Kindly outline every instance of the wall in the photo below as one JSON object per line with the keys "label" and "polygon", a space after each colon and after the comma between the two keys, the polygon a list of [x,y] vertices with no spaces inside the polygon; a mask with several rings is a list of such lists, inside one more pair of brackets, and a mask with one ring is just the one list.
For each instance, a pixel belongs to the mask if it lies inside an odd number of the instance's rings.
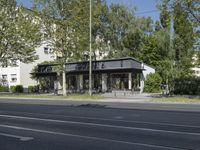
{"label": "wall", "polygon": [[[2,75],[7,75],[7,82],[9,86],[17,85],[20,84],[20,67],[19,66],[15,67],[11,67],[9,66],[5,68],[0,67],[0,78],[2,78]],[[12,80],[11,82],[11,74],[16,74],[17,80],[13,82]]]}
{"label": "wall", "polygon": [[151,73],[155,73],[155,69],[153,67],[146,65],[148,64],[143,64],[144,66],[145,71],[144,69],[143,74],[143,75],[146,80],[146,76]]}
{"label": "wall", "polygon": [[193,71],[195,76],[200,77],[200,67],[196,67],[192,68]]}
{"label": "wall", "polygon": [[20,64],[20,76],[21,78],[20,83],[25,87],[23,88],[28,88],[29,85],[36,85],[37,83],[34,79],[33,81],[30,77],[32,76],[30,74],[33,68],[38,64],[44,61],[50,61],[54,60],[54,55],[50,53],[44,53],[44,47],[47,47],[50,51],[50,47],[49,49],[45,43],[44,44],[37,48],[36,51],[36,55],[40,56],[39,57],[39,59],[32,63],[27,64],[21,63]]}
{"label": "wall", "polygon": [[[35,85],[37,84],[35,80],[32,80],[30,74],[32,70],[37,64],[42,62],[45,61],[50,61],[54,60],[54,54],[50,53],[44,53],[44,47],[47,47],[47,44],[45,43],[43,43],[40,47],[36,48],[36,55],[40,56],[39,57],[39,59],[32,63],[27,64],[20,62],[18,62],[18,67],[13,67],[9,66],[5,68],[0,67],[0,77],[1,79],[3,74],[7,75],[8,84],[9,86],[16,85],[23,85],[24,88],[28,88],[29,85]],[[11,74],[16,74],[17,80],[16,82],[11,82]],[[48,49],[50,50],[49,47]]]}

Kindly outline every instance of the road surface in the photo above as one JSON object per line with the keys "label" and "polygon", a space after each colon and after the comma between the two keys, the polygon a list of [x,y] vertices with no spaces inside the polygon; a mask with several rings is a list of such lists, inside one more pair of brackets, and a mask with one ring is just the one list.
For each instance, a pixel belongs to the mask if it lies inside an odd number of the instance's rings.
{"label": "road surface", "polygon": [[51,105],[24,104],[4,103],[0,103],[0,150],[200,150],[200,112],[168,111],[153,110],[108,108],[100,105],[61,106]]}

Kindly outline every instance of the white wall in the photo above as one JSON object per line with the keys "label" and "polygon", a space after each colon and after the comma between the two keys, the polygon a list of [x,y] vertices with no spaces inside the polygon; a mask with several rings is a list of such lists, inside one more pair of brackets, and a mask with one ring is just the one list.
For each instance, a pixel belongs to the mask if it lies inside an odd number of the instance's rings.
{"label": "white wall", "polygon": [[198,77],[200,77],[200,67],[196,67],[191,69],[194,71],[194,75]]}
{"label": "white wall", "polygon": [[143,75],[146,80],[147,75],[151,73],[155,73],[155,69],[153,67],[146,65],[148,64],[143,64],[144,66],[145,71],[144,69],[143,71]]}
{"label": "white wall", "polygon": [[32,76],[30,74],[32,70],[34,67],[35,66],[40,63],[44,61],[50,61],[54,60],[54,55],[49,53],[47,54],[44,53],[44,47],[47,47],[46,44],[43,44],[43,45],[37,48],[36,51],[36,55],[40,56],[39,57],[39,59],[32,63],[27,64],[21,63],[20,64],[20,77],[21,75],[20,83],[25,87],[23,88],[27,88],[30,85],[36,85],[37,83],[34,79],[33,81],[30,77]]}
{"label": "white wall", "polygon": [[[20,84],[20,67],[19,66],[17,67],[11,67],[9,66],[5,68],[0,67],[0,76],[2,79],[2,75],[7,75],[7,82],[9,86],[17,85]],[[16,74],[17,80],[13,82],[12,80],[11,82],[11,74]]]}
{"label": "white wall", "polygon": [[[37,64],[42,62],[45,61],[50,61],[54,60],[54,54],[49,53],[47,54],[44,53],[44,47],[47,47],[47,44],[43,43],[40,47],[36,48],[36,55],[40,56],[39,57],[39,59],[32,63],[27,64],[20,62],[18,62],[19,67],[13,67],[9,66],[5,68],[0,67],[0,78],[2,78],[2,75],[7,75],[8,84],[9,86],[16,85],[23,85],[24,88],[28,88],[29,85],[35,85],[37,84],[35,80],[33,80],[30,78],[30,74],[32,70]],[[15,82],[11,82],[11,74],[16,74],[17,76],[17,81]]]}

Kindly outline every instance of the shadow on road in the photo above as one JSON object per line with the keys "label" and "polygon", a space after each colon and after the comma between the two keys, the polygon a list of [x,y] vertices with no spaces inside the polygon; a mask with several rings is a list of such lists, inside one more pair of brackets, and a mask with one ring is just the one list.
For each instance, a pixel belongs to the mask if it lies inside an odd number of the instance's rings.
{"label": "shadow on road", "polygon": [[106,108],[106,105],[94,104],[83,104],[79,105],[69,105],[72,107],[77,107],[90,108]]}

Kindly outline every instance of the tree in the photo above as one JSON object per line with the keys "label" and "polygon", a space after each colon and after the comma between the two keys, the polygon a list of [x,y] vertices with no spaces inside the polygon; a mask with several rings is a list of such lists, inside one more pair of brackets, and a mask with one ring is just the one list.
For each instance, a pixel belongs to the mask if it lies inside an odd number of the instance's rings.
{"label": "tree", "polygon": [[134,20],[132,20],[128,26],[128,31],[127,29],[126,34],[123,40],[123,44],[126,49],[128,50],[128,54],[127,55],[131,57],[135,57],[136,58],[141,59],[143,55],[144,39],[150,35],[152,31],[152,22],[153,22],[151,18],[149,17],[147,18],[143,17],[141,18],[134,18]]}
{"label": "tree", "polygon": [[182,5],[184,5],[179,1],[174,1],[173,5],[174,7],[173,11],[174,23],[174,42],[175,58],[177,67],[179,70],[179,76],[186,76],[191,74],[191,70],[190,69],[192,66],[191,61],[192,63],[192,57],[194,50],[195,36],[193,23],[190,21],[188,12],[186,11]]}
{"label": "tree", "polygon": [[93,55],[95,60],[96,60],[97,54],[97,52],[106,54],[106,47],[108,46],[107,44],[109,40],[107,36],[108,29],[107,27],[109,23],[108,15],[109,13],[109,8],[106,3],[105,0],[92,0],[92,50],[94,55]]}
{"label": "tree", "polygon": [[120,56],[119,57],[124,55],[124,51],[126,50],[123,41],[124,39],[127,34],[128,29],[134,18],[133,13],[133,12],[126,7],[126,6],[118,4],[111,4],[110,8],[109,9],[109,13],[108,20],[109,18],[108,26],[108,30],[107,37],[110,43],[110,50],[109,57],[118,56]]}
{"label": "tree", "polygon": [[89,9],[89,1],[87,0],[35,0],[35,8],[38,12],[41,19],[42,31],[44,35],[44,40],[47,41],[52,48],[53,52],[57,54],[59,57],[62,67],[63,89],[63,95],[66,95],[66,76],[65,71],[66,73],[65,63],[73,59],[80,58],[81,54],[84,50],[89,48],[89,15],[88,17]]}
{"label": "tree", "polygon": [[38,19],[29,11],[20,6],[17,6],[15,0],[0,0],[0,53],[0,62],[3,63],[9,61],[7,60],[13,61],[20,60],[21,62],[28,63],[33,61],[37,59],[38,58],[36,55],[35,48],[40,45],[41,39],[41,35],[39,31],[40,30],[38,22],[37,23]]}

